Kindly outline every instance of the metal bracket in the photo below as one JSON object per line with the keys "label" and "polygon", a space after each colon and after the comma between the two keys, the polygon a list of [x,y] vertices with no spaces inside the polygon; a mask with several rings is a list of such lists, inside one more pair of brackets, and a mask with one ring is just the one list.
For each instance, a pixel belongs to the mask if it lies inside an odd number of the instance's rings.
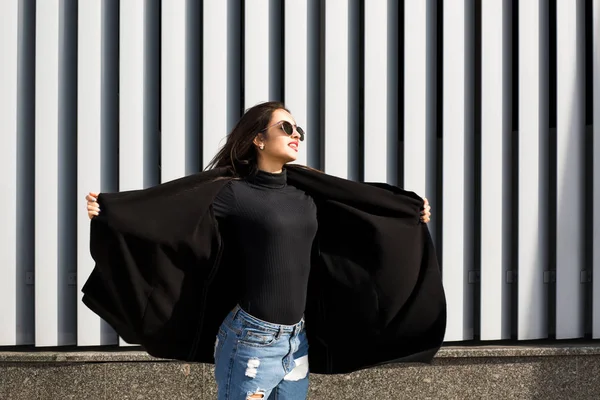
{"label": "metal bracket", "polygon": [[506,272],[506,283],[513,284],[511,283],[516,283],[518,279],[518,271],[514,270],[509,270],[507,271]]}
{"label": "metal bracket", "polygon": [[25,274],[25,284],[28,285],[34,285],[35,282],[34,271],[26,271]]}
{"label": "metal bracket", "polygon": [[580,271],[580,282],[583,283],[591,283],[592,281],[593,275],[592,270],[584,270]]}
{"label": "metal bracket", "polygon": [[468,283],[470,284],[479,283],[480,281],[480,277],[481,275],[479,270],[470,270],[472,271],[468,271]]}
{"label": "metal bracket", "polygon": [[556,271],[552,270],[546,270],[545,272],[544,270],[543,280],[545,284],[551,283],[555,283],[556,281]]}
{"label": "metal bracket", "polygon": [[67,280],[68,280],[68,284],[69,286],[73,286],[77,285],[77,273],[71,272],[72,273],[68,273]]}

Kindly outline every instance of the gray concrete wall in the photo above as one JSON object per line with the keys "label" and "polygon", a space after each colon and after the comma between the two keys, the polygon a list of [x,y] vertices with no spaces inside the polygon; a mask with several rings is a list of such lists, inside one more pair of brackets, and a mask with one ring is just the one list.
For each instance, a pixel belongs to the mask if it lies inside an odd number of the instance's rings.
{"label": "gray concrete wall", "polygon": [[[309,398],[321,400],[354,399],[384,400],[393,399],[600,399],[600,346],[575,345],[556,347],[447,347],[442,349],[432,365],[396,365],[370,369],[346,375],[328,376],[311,374]],[[0,399],[162,399],[216,399],[216,393],[212,365],[190,364],[155,359],[140,351],[92,352],[12,352],[0,352]]]}

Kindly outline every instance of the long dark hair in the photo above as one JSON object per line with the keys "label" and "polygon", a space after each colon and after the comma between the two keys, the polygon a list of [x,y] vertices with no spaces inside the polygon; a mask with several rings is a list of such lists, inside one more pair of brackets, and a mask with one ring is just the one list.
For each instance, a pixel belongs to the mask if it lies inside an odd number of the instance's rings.
{"label": "long dark hair", "polygon": [[290,112],[283,103],[272,101],[258,104],[246,110],[244,114],[233,129],[228,135],[226,143],[218,152],[206,167],[208,169],[223,167],[231,167],[237,177],[245,177],[256,173],[257,169],[257,151],[253,141],[257,134],[266,128],[270,122],[274,111],[281,109]]}

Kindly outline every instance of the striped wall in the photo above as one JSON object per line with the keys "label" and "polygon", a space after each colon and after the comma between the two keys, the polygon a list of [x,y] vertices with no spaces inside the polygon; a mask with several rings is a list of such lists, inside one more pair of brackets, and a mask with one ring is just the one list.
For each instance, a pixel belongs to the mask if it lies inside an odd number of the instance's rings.
{"label": "striped wall", "polygon": [[114,331],[80,303],[81,288],[94,265],[88,251],[89,227],[83,196],[89,191],[115,191],[147,187],[201,170],[213,156],[244,109],[264,100],[284,100],[308,135],[299,161],[343,178],[394,183],[428,197],[435,213],[430,226],[439,253],[449,308],[446,341],[600,338],[600,185],[600,0],[203,0],[103,0],[13,0],[0,2],[0,283],[0,346],[89,346],[121,343]]}

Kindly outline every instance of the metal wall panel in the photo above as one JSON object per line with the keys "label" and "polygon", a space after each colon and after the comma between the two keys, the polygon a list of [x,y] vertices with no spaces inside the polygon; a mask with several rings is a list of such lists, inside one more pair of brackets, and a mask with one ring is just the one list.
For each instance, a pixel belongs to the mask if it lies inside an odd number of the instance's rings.
{"label": "metal wall panel", "polygon": [[325,20],[325,49],[324,116],[324,133],[325,137],[324,162],[324,171],[329,174],[345,178],[349,178],[350,162],[349,152],[351,144],[349,140],[349,39],[349,6],[350,0],[334,0],[325,2],[324,6]]}
{"label": "metal wall panel", "polygon": [[[404,7],[404,74],[403,78],[404,82],[404,119],[403,186],[428,199],[432,207],[433,219],[428,227],[435,242],[436,236],[437,204],[437,133],[438,117],[436,111],[437,80],[436,71],[437,49],[437,2],[433,0],[425,1],[406,1]],[[397,157],[393,142],[388,145],[388,152]],[[395,162],[392,158],[390,165]]]}
{"label": "metal wall panel", "polygon": [[[428,62],[428,57],[432,50],[428,45],[428,27],[430,22],[427,18],[428,8],[433,6],[429,1],[406,1],[404,11],[404,147],[404,186],[420,194],[426,193],[427,150],[428,129],[431,125],[427,112],[430,105],[427,101],[431,94],[427,89],[432,87],[428,85]],[[382,159],[382,163],[388,160]]]}
{"label": "metal wall panel", "polygon": [[[323,99],[324,91],[324,4],[319,0],[307,0],[307,63],[308,84],[305,90],[307,91],[307,116],[306,125],[307,135],[311,136],[306,139],[306,148],[307,165],[323,170],[324,154],[324,127],[323,123],[324,119]],[[286,91],[284,95],[287,96],[290,94]]]}
{"label": "metal wall panel", "polygon": [[161,146],[161,181],[165,182],[186,175],[186,169],[186,110],[186,77],[187,56],[186,52],[187,6],[186,1],[162,1],[161,20],[162,20],[161,39],[161,130],[162,137]]}
{"label": "metal wall panel", "polygon": [[147,5],[145,0],[133,0],[131,1],[120,2],[120,35],[119,42],[120,83],[120,122],[119,163],[119,191],[144,188],[144,86],[145,70],[144,66],[145,46],[145,10]]}
{"label": "metal wall panel", "polygon": [[365,25],[364,40],[365,44],[364,89],[364,129],[366,138],[364,144],[364,177],[365,181],[389,182],[397,176],[391,171],[396,165],[396,160],[389,157],[390,153],[396,154],[397,142],[388,132],[388,113],[396,111],[388,108],[388,92],[395,89],[392,85],[388,85],[388,63],[390,59],[388,51],[388,0],[373,0],[365,3],[364,17]]}
{"label": "metal wall panel", "polygon": [[18,40],[19,6],[17,2],[2,2],[0,6],[0,54],[2,58],[0,65],[0,118],[0,129],[3,139],[0,148],[0,169],[4,175],[0,184],[0,189],[5,195],[0,197],[0,231],[0,263],[3,272],[0,281],[0,340],[0,345],[17,345],[17,285],[25,283],[17,274],[17,238],[15,234],[17,230],[17,137],[18,115],[17,111],[18,81]]}
{"label": "metal wall panel", "polygon": [[600,338],[600,232],[600,139],[600,100],[600,0],[593,0],[592,11],[592,36],[593,40],[592,47],[593,88],[586,88],[593,91],[593,119],[594,123],[593,128],[593,189],[593,216],[592,220],[593,226],[593,263],[592,267],[593,271],[593,338]]}
{"label": "metal wall panel", "polygon": [[[205,1],[203,12],[203,122],[203,167],[206,167],[208,163],[225,142],[225,138],[228,128],[228,90],[228,46],[229,42],[228,21],[228,13],[232,13],[230,2],[220,1]],[[222,41],[212,40],[216,37],[220,37]]]}
{"label": "metal wall panel", "polygon": [[[285,104],[292,113],[298,125],[307,131],[308,115],[308,65],[309,61],[308,52],[308,0],[286,0],[284,4],[284,26],[293,28],[285,31],[284,40],[284,60],[287,60],[284,64],[284,88]],[[297,159],[296,163],[307,166],[310,141],[317,139],[313,132],[308,131]]]}
{"label": "metal wall panel", "polygon": [[36,57],[35,148],[36,153],[35,176],[35,198],[44,200],[35,202],[35,313],[37,346],[52,346],[74,344],[76,340],[76,277],[75,273],[76,261],[73,256],[74,223],[73,193],[75,166],[71,164],[75,141],[72,115],[73,97],[72,89],[76,87],[72,79],[74,70],[72,60],[74,40],[71,29],[76,20],[76,3],[67,0],[61,1],[36,2]]}
{"label": "metal wall panel", "polygon": [[[203,43],[202,120],[203,126],[202,133],[202,165],[206,166],[225,142],[227,133],[231,130],[239,117],[241,112],[241,48],[241,3],[237,1],[222,1],[212,0],[204,2],[203,15]],[[218,37],[222,40],[213,40]]]}
{"label": "metal wall panel", "polygon": [[[429,226],[439,250],[448,302],[448,341],[472,339],[477,332],[483,340],[507,339],[516,330],[519,339],[542,339],[555,331],[558,339],[582,337],[591,322],[593,337],[600,337],[600,293],[581,284],[581,270],[592,270],[595,287],[600,281],[600,213],[585,209],[600,199],[600,140],[593,140],[594,150],[585,150],[585,92],[593,90],[592,122],[600,120],[600,45],[600,2],[557,0],[556,15],[548,15],[554,3],[531,1],[476,2],[472,0],[425,1],[359,0],[160,1],[148,0],[81,2],[74,0],[21,0],[0,4],[0,86],[0,122],[4,138],[0,162],[6,176],[1,185],[7,195],[0,202],[2,233],[0,284],[0,345],[33,344],[40,346],[117,344],[116,332],[81,304],[81,288],[94,265],[89,255],[89,224],[82,199],[87,192],[139,189],[195,172],[211,160],[246,107],[268,100],[284,100],[308,134],[297,162],[354,180],[387,181],[428,197],[434,208],[434,220]],[[584,87],[586,57],[593,59],[593,87]],[[585,233],[592,223],[592,261],[588,261]],[[591,46],[584,37],[584,17],[592,22]],[[556,109],[556,147],[549,125]],[[548,313],[556,310],[556,327],[549,327]],[[518,99],[518,115],[514,116],[512,99]],[[597,123],[591,127],[594,138],[600,136]],[[556,53],[549,47],[556,31]],[[584,160],[594,166],[592,175],[585,168]],[[583,181],[593,175],[592,188]]]}
{"label": "metal wall panel", "polygon": [[36,156],[35,147],[35,103],[36,95],[35,91],[36,71],[36,9],[34,0],[24,0],[19,2],[18,29],[18,70],[17,83],[18,87],[17,104],[17,147],[16,151],[17,163],[17,207],[16,211],[17,225],[16,236],[17,240],[16,259],[17,276],[16,289],[16,334],[17,344],[35,344],[35,287],[34,283],[35,257],[35,160]]}
{"label": "metal wall panel", "polygon": [[[160,36],[157,15],[159,7],[158,0],[134,0],[120,3],[120,15],[119,62],[120,66],[119,85],[120,112],[119,123],[119,191],[147,188],[160,182],[159,174],[158,119],[159,89],[160,81],[159,69],[160,57],[158,52]],[[127,345],[121,338],[120,345]]]}
{"label": "metal wall panel", "polygon": [[445,339],[449,341],[471,339],[473,334],[473,293],[472,286],[468,284],[468,276],[472,266],[473,249],[472,236],[473,199],[472,156],[471,148],[473,141],[473,65],[471,57],[473,46],[472,38],[474,5],[471,0],[451,0],[443,3],[443,140],[442,180],[443,216],[442,270],[448,305],[448,324]]}
{"label": "metal wall panel", "polygon": [[581,282],[580,270],[584,269],[585,255],[584,237],[585,199],[584,171],[585,161],[584,143],[585,125],[585,31],[584,0],[557,0],[557,55],[557,97],[557,195],[556,302],[556,339],[578,338],[584,336],[584,287]]}
{"label": "metal wall panel", "polygon": [[275,70],[272,66],[274,62],[275,50],[271,45],[271,37],[274,27],[272,21],[271,14],[275,5],[275,1],[269,0],[257,0],[250,2],[245,2],[244,17],[244,44],[245,48],[244,55],[244,100],[245,108],[249,108],[258,103],[276,99],[271,96],[271,74],[276,74]]}
{"label": "metal wall panel", "polygon": [[547,302],[547,286],[544,282],[544,272],[548,265],[548,139],[549,133],[548,86],[548,4],[542,1],[519,1],[518,6],[519,19],[518,70],[519,75],[518,100],[519,105],[518,206],[518,339],[537,339],[547,337],[548,333]]}
{"label": "metal wall panel", "polygon": [[59,30],[59,0],[36,3],[36,66],[36,128],[35,198],[44,199],[44,203],[36,202],[35,217],[35,296],[36,346],[55,346],[59,343],[57,322],[58,318],[57,290],[58,286],[57,260],[58,256],[58,239],[56,234],[58,230],[58,177],[57,173],[58,155],[58,122]]}
{"label": "metal wall panel", "polygon": [[[99,191],[101,187],[102,170],[101,156],[102,142],[101,137],[102,119],[102,2],[80,2],[78,12],[78,70],[77,83],[78,97],[77,128],[78,164],[77,168],[78,180],[78,204],[84,204],[83,197],[90,191]],[[81,302],[82,294],[81,289],[94,267],[94,263],[89,250],[89,237],[90,223],[86,212],[77,212],[78,229],[77,242],[78,257],[77,264],[78,268],[77,277],[78,286],[77,339],[77,344],[81,346],[98,345],[102,344],[102,334],[101,319]],[[86,208],[78,207],[78,211],[82,211]]]}
{"label": "metal wall panel", "polygon": [[482,36],[481,41],[481,244],[481,276],[480,335],[482,340],[496,340],[510,338],[511,299],[510,286],[505,279],[511,263],[511,219],[511,164],[512,105],[511,56],[512,46],[511,0],[490,2],[482,2],[481,17]]}

